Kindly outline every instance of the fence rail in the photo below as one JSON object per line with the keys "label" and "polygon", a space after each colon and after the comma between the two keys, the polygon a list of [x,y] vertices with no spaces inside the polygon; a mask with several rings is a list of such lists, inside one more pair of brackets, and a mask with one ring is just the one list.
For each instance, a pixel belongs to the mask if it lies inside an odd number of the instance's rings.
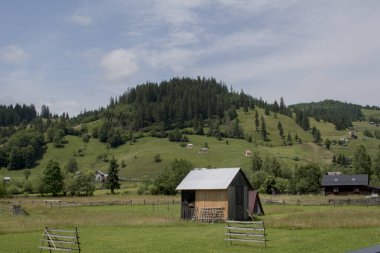
{"label": "fence rail", "polygon": [[79,237],[77,228],[74,230],[68,230],[54,229],[46,227],[43,234],[42,233],[43,238],[41,240],[42,244],[43,245],[39,246],[40,252],[47,251],[51,252],[54,251],[61,251],[68,252],[77,251],[80,253],[81,249],[80,248]]}
{"label": "fence rail", "polygon": [[367,206],[371,206],[380,205],[380,197],[373,197],[369,198],[355,198],[337,199],[315,200],[296,200],[274,199],[266,199],[263,201],[267,204],[288,205],[300,205],[308,206],[316,205],[314,206],[331,205],[337,206],[340,205],[350,205]]}
{"label": "fence rail", "polygon": [[225,241],[230,243],[234,242],[239,242],[258,243],[266,245],[267,240],[265,230],[264,221],[230,221],[226,221],[227,227],[226,225]]}

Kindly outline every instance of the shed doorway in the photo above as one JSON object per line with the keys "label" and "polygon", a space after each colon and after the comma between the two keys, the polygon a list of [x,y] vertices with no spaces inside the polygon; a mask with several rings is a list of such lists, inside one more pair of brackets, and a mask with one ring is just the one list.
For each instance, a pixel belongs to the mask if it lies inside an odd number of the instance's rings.
{"label": "shed doorway", "polygon": [[242,186],[236,186],[235,197],[236,218],[238,220],[244,220],[244,210],[245,212],[244,205],[244,187]]}
{"label": "shed doorway", "polygon": [[195,206],[195,191],[190,190],[188,191],[183,191],[181,199],[181,218],[188,220],[192,219],[194,214]]}

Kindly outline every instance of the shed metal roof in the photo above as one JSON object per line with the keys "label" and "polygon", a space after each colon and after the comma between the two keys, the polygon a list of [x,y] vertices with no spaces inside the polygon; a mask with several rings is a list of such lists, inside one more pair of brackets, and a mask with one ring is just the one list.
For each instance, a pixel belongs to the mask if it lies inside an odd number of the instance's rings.
{"label": "shed metal roof", "polygon": [[198,168],[189,172],[189,173],[177,187],[176,190],[214,190],[227,189],[230,184],[235,177],[239,172],[241,168],[222,168],[214,169]]}
{"label": "shed metal roof", "polygon": [[364,185],[368,185],[369,182],[367,174],[358,174],[356,175],[324,175],[321,184],[323,186],[345,186]]}

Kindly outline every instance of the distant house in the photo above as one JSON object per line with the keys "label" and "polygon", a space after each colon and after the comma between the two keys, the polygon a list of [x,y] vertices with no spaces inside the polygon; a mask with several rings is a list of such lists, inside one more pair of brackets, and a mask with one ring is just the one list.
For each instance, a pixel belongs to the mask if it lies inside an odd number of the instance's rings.
{"label": "distant house", "polygon": [[352,139],[357,139],[358,137],[356,133],[356,131],[349,131],[348,134],[349,134],[349,138]]}
{"label": "distant house", "polygon": [[369,186],[369,179],[367,174],[348,175],[344,175],[340,174],[341,175],[324,175],[321,184],[323,188],[325,195],[329,195],[333,194],[337,195],[362,194],[367,194],[374,190],[378,188]]}
{"label": "distant house", "polygon": [[202,154],[207,154],[209,150],[208,148],[204,147],[200,149],[199,153]]}
{"label": "distant house", "polygon": [[200,221],[205,210],[209,210],[219,212],[221,220],[245,220],[249,218],[249,214],[264,214],[264,212],[257,192],[254,192],[250,183],[243,172],[240,168],[230,168],[204,169],[195,169],[190,172],[177,187],[176,189],[181,191],[181,218],[186,219],[193,219],[199,217]]}
{"label": "distant house", "polygon": [[380,251],[380,245],[375,246],[366,248],[364,248],[357,250],[346,252],[349,253],[379,253]]}
{"label": "distant house", "polygon": [[245,152],[245,156],[248,157],[252,155],[252,151],[250,150],[246,150]]}
{"label": "distant house", "polygon": [[193,144],[189,143],[187,144],[187,148],[192,149],[193,148]]}
{"label": "distant house", "polygon": [[7,176],[3,177],[3,182],[5,183],[9,183],[11,181],[11,177]]}
{"label": "distant house", "polygon": [[100,171],[95,171],[95,181],[98,182],[105,182],[108,176],[109,175]]}

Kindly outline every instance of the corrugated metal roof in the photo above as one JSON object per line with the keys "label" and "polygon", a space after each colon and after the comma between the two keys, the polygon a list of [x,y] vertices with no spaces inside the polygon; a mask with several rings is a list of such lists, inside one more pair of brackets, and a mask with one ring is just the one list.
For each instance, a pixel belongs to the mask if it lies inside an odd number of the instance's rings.
{"label": "corrugated metal roof", "polygon": [[321,185],[324,186],[343,186],[362,185],[368,185],[368,175],[366,174],[360,174],[356,175],[325,175],[322,180]]}
{"label": "corrugated metal roof", "polygon": [[230,184],[234,178],[240,170],[240,168],[223,168],[213,169],[200,168],[190,171],[189,173],[177,187],[176,190],[208,190],[227,189]]}

